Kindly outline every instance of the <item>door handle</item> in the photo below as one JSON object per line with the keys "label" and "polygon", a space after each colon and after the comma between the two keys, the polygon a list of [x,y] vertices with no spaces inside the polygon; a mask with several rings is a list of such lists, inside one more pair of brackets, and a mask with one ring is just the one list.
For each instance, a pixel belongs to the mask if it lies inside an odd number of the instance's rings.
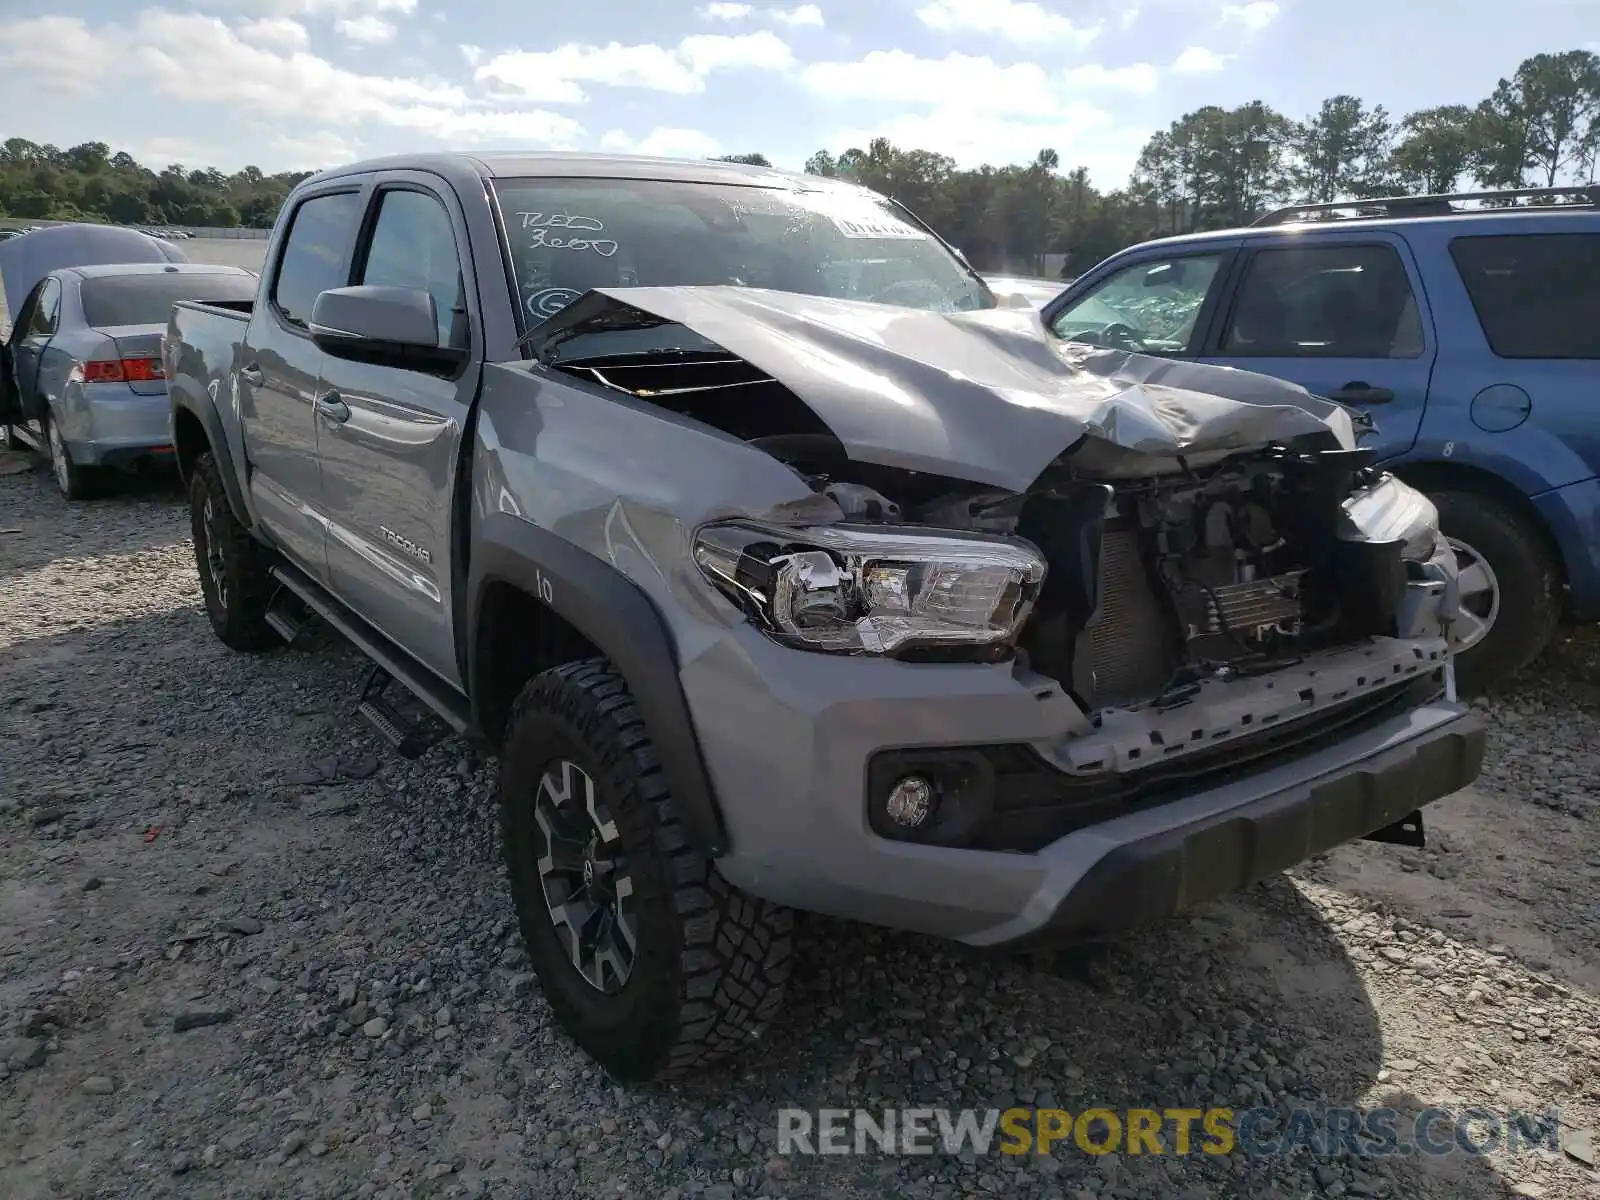
{"label": "door handle", "polygon": [[349,420],[351,416],[351,411],[336,391],[329,391],[315,400],[315,408],[319,415],[331,422],[337,424],[341,424]]}
{"label": "door handle", "polygon": [[1332,393],[1329,398],[1337,402],[1359,404],[1375,404],[1392,402],[1395,397],[1394,391],[1386,388],[1370,386],[1364,382],[1350,382]]}
{"label": "door handle", "polygon": [[255,363],[241,369],[238,374],[243,381],[252,386],[262,386],[265,382],[265,374]]}

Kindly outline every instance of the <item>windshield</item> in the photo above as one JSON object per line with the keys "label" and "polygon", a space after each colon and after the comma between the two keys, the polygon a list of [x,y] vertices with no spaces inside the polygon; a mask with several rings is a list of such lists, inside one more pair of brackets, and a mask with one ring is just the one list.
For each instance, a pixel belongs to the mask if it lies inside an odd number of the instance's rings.
{"label": "windshield", "polygon": [[597,287],[733,285],[941,311],[963,311],[996,307],[995,296],[948,249],[888,202],[868,192],[832,187],[804,193],[764,187],[613,178],[500,180],[494,189],[512,250],[516,289],[530,325],[548,317],[587,291]]}
{"label": "windshield", "polygon": [[211,303],[253,300],[257,282],[254,276],[246,275],[175,272],[156,273],[86,278],[81,287],[81,297],[86,323],[95,329],[135,325],[164,325],[169,321],[173,304],[181,299]]}

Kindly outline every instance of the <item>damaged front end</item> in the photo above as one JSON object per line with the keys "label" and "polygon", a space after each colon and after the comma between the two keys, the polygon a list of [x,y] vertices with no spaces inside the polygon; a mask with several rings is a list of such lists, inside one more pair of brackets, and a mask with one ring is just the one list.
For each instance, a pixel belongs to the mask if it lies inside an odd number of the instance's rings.
{"label": "damaged front end", "polygon": [[[838,313],[789,297],[706,301],[698,289],[666,289],[645,300],[623,292],[567,326],[574,335],[648,332],[654,346],[540,358],[560,373],[689,417],[764,449],[807,482],[820,503],[817,517],[715,520],[693,531],[693,558],[705,580],[775,642],[812,652],[946,662],[1013,663],[1019,678],[1067,693],[1081,717],[1052,741],[968,751],[963,769],[1008,776],[1024,818],[974,825],[962,844],[1024,851],[1129,804],[1346,735],[1454,689],[1446,633],[1457,607],[1456,567],[1430,502],[1357,449],[1346,418],[1293,386],[1242,372],[1054,346],[1028,314],[916,314]],[[848,333],[843,318],[882,323],[867,336]]]}

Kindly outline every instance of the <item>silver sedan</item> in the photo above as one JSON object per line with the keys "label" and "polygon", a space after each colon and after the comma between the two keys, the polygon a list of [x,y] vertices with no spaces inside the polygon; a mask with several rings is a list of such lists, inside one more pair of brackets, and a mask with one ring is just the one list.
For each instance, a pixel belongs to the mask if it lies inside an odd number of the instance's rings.
{"label": "silver sedan", "polygon": [[6,427],[8,441],[21,435],[48,453],[58,488],[67,499],[77,499],[90,492],[104,468],[171,459],[167,390],[160,345],[175,300],[235,303],[253,300],[257,277],[241,268],[169,262],[120,263],[59,268],[43,276],[18,308],[9,349],[11,394],[22,420]]}

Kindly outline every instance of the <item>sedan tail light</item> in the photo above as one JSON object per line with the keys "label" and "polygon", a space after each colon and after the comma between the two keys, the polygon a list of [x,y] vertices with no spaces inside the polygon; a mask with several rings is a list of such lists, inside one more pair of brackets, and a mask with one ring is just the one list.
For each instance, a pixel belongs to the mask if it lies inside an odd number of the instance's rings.
{"label": "sedan tail light", "polygon": [[107,360],[91,360],[84,363],[84,380],[89,383],[124,382],[148,382],[165,380],[165,372],[160,358],[124,358]]}

